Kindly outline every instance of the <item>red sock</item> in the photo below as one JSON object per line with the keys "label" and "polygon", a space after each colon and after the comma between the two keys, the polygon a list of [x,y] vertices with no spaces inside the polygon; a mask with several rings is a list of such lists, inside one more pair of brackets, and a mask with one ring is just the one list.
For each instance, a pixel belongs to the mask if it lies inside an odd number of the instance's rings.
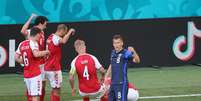
{"label": "red sock", "polygon": [[83,97],[83,101],[90,101],[89,97]]}
{"label": "red sock", "polygon": [[42,94],[40,96],[40,101],[44,101],[45,95],[45,89],[46,88],[42,87]]}
{"label": "red sock", "polygon": [[60,101],[60,96],[56,95],[52,92],[51,91],[51,96],[50,101]]}
{"label": "red sock", "polygon": [[28,94],[28,90],[26,90],[27,101],[32,101],[32,97]]}

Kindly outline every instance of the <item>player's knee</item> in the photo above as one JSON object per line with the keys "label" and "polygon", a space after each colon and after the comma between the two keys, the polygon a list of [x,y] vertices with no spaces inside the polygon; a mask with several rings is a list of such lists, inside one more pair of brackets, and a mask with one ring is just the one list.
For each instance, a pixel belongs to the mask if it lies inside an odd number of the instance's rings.
{"label": "player's knee", "polygon": [[60,95],[60,88],[53,88],[52,91],[54,95]]}

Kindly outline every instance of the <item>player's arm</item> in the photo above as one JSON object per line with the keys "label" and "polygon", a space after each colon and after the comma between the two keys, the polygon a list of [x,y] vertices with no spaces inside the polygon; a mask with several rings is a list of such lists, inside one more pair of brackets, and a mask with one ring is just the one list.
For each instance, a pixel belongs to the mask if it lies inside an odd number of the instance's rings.
{"label": "player's arm", "polygon": [[20,54],[16,53],[15,54],[15,61],[21,64],[23,64],[23,60]]}
{"label": "player's arm", "polygon": [[31,22],[33,18],[37,16],[37,15],[33,13],[27,21],[23,26],[21,30],[21,33],[25,36],[27,36],[28,32],[27,34],[27,29],[28,29]]}
{"label": "player's arm", "polygon": [[111,72],[111,64],[110,64],[107,71],[105,75],[105,81],[109,76],[110,78]]}
{"label": "player's arm", "polygon": [[38,58],[39,57],[43,57],[48,55],[49,54],[51,53],[47,50],[41,51],[37,50],[33,50],[33,53],[34,57]]}
{"label": "player's arm", "polygon": [[69,80],[71,87],[72,90],[71,91],[73,97],[75,95],[75,91],[74,80],[74,74],[73,76],[70,72],[69,76]]}
{"label": "player's arm", "polygon": [[100,79],[102,83],[104,82],[105,74],[105,70],[102,66],[99,70],[101,74],[101,79]]}
{"label": "player's arm", "polygon": [[20,63],[21,65],[23,62],[23,61],[20,50],[21,43],[20,43],[15,53],[15,57],[14,57],[16,62]]}
{"label": "player's arm", "polygon": [[74,84],[75,86],[74,81],[74,76],[76,72],[75,67],[75,60],[73,60],[71,64],[71,68],[69,74],[69,81],[70,83],[72,96],[76,95],[75,94],[75,88]]}
{"label": "player's arm", "polygon": [[133,62],[138,63],[140,63],[140,58],[138,54],[133,47],[128,47],[128,50],[132,52],[133,53],[132,58],[133,56]]}
{"label": "player's arm", "polygon": [[71,35],[73,35],[75,33],[75,29],[71,28],[67,33],[68,34],[64,34],[66,35],[61,39],[60,38],[59,43],[64,44],[67,42]]}
{"label": "player's arm", "polygon": [[105,70],[103,66],[101,65],[99,61],[95,56],[91,55],[95,63],[96,69],[100,71],[101,75],[101,76],[100,80],[102,84],[104,82]]}

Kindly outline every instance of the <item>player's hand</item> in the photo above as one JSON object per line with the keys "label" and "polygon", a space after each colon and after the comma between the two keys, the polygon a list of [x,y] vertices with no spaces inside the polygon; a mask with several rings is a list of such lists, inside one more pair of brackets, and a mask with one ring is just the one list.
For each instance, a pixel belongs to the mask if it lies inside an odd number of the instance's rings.
{"label": "player's hand", "polygon": [[50,51],[49,50],[45,50],[45,52],[46,56],[50,55]]}
{"label": "player's hand", "polygon": [[104,82],[104,77],[101,77],[100,81],[99,79],[100,84],[103,84]]}
{"label": "player's hand", "polygon": [[75,91],[74,87],[71,91],[72,96],[75,96],[76,89]]}
{"label": "player's hand", "polygon": [[74,35],[75,33],[75,29],[74,28],[70,28],[69,32],[70,32],[71,35]]}
{"label": "player's hand", "polygon": [[32,13],[31,16],[31,18],[34,18],[38,16],[34,13]]}
{"label": "player's hand", "polygon": [[128,48],[129,51],[134,52],[134,48],[130,46]]}

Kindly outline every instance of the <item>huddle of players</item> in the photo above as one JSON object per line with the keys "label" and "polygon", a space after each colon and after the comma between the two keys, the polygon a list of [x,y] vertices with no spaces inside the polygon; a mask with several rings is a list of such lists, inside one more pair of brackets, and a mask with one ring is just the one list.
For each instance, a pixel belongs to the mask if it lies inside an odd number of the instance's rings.
{"label": "huddle of players", "polygon": [[[46,27],[48,20],[45,16],[37,16],[33,13],[31,16],[22,28],[21,32],[26,38],[26,40],[21,42],[16,50],[15,59],[18,63],[24,64],[24,81],[27,89],[27,93],[26,93],[28,101],[44,101],[45,91],[46,79],[48,79],[52,88],[50,99],[52,101],[60,101],[60,89],[62,81],[61,62],[60,64],[62,55],[61,52],[62,44],[65,44],[69,39],[76,31],[72,28],[69,29],[65,24],[59,24],[55,33],[51,34],[45,43],[45,35],[43,31]],[[111,63],[106,74],[104,69],[96,57],[86,52],[86,46],[84,40],[75,40],[74,45],[75,49],[78,54],[72,62],[71,65],[71,69],[69,75],[69,79],[72,90],[72,95],[75,96],[74,76],[76,73],[78,77],[79,87],[79,94],[83,97],[83,101],[89,101],[91,97],[96,97],[101,99],[101,101],[128,101],[136,101],[138,98],[138,91],[132,86],[128,83],[127,74],[127,69],[126,64],[131,60],[134,62],[139,63],[140,61],[139,57],[133,47],[128,47],[128,49],[123,49],[123,38],[119,35],[115,35],[113,38],[113,43],[114,49],[111,55]],[[36,17],[34,25],[31,29],[28,29],[31,22],[34,17]],[[97,70],[99,70],[101,74],[100,82],[97,76]],[[110,80],[110,73],[112,77]]]}

